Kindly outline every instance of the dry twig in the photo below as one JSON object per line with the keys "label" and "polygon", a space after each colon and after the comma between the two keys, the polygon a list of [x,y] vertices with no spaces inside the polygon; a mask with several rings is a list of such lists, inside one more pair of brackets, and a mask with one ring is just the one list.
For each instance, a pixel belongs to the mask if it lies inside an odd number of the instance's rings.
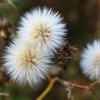
{"label": "dry twig", "polygon": [[[80,85],[75,83],[69,82],[65,80],[61,79],[58,77],[51,78],[49,75],[48,79],[50,83],[49,84],[46,89],[41,93],[43,94],[39,94],[41,95],[35,100],[43,100],[43,99],[49,92],[53,87],[56,81],[57,83],[57,81],[60,82],[63,86],[67,87],[68,94],[68,98],[72,97],[71,96],[71,91],[69,91],[69,89],[77,88],[84,89],[90,91],[96,96],[97,100],[99,100],[98,96],[97,95],[93,89],[91,88],[98,83],[97,81],[90,84],[91,85],[87,85],[83,86],[85,85]],[[69,88],[68,89],[68,87],[69,87]],[[70,87],[71,87],[72,88],[70,88]]]}

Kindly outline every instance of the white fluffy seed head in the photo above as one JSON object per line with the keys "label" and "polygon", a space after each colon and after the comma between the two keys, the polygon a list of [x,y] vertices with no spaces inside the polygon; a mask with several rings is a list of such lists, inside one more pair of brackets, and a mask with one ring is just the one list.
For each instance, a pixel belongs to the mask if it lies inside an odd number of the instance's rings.
{"label": "white fluffy seed head", "polygon": [[14,80],[21,85],[28,83],[28,84],[32,86],[33,84],[33,86],[39,84],[41,81],[41,79],[44,79],[48,73],[50,68],[49,63],[50,65],[50,60],[47,54],[42,53],[42,51],[38,51],[34,48],[33,47],[30,43],[27,43],[19,40],[15,40],[14,42],[10,44],[10,46],[6,48],[6,54],[4,56],[4,60],[5,62],[4,67],[5,69],[11,77],[12,80]]}
{"label": "white fluffy seed head", "polygon": [[100,80],[100,41],[98,40],[93,40],[95,41],[91,44],[89,44],[88,43],[87,48],[84,49],[81,55],[80,65],[82,69],[83,73],[91,79]]}
{"label": "white fluffy seed head", "polygon": [[37,8],[28,12],[22,17],[20,22],[19,23],[18,31],[17,32],[19,36],[20,37],[24,39],[33,43],[37,48],[37,49],[41,49],[41,48],[48,52],[50,52],[54,51],[61,46],[64,41],[64,38],[66,34],[65,23],[63,23],[63,19],[59,13],[57,12],[55,12],[51,9],[49,9],[45,7],[43,8]]}

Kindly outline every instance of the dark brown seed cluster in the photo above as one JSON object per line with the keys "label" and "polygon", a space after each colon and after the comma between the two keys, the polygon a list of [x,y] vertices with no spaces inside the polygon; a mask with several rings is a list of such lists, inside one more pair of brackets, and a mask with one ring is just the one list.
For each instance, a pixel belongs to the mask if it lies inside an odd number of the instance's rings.
{"label": "dark brown seed cluster", "polygon": [[8,41],[11,35],[12,31],[12,25],[6,18],[0,17],[0,39],[5,40],[3,41]]}
{"label": "dark brown seed cluster", "polygon": [[66,67],[66,63],[67,65],[68,58],[73,58],[73,55],[77,50],[76,46],[72,46],[67,42],[65,43],[64,43],[60,49],[59,49],[57,54],[56,55],[56,61],[58,65],[59,66],[65,69]]}

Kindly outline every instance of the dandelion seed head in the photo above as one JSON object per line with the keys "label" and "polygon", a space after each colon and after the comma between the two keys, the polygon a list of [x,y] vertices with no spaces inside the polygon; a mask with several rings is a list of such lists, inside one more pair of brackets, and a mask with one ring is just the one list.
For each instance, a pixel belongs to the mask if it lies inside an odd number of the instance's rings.
{"label": "dandelion seed head", "polygon": [[65,40],[64,37],[66,36],[66,32],[67,30],[65,29],[66,25],[67,24],[63,23],[63,19],[59,13],[57,12],[55,12],[51,9],[45,7],[43,8],[38,8],[34,9],[29,12],[28,12],[22,17],[20,22],[18,23],[21,25],[19,25],[17,33],[18,33],[19,37],[23,38],[24,39],[33,43],[37,48],[41,49],[41,48],[48,52],[56,51],[56,49],[60,47],[64,41]]}
{"label": "dandelion seed head", "polygon": [[7,72],[11,77],[11,79],[22,85],[23,84],[27,84],[27,83],[32,86],[32,85],[36,85],[40,83],[41,83],[42,79],[45,79],[49,72],[50,66],[51,65],[49,65],[51,61],[50,60],[50,56],[49,58],[48,54],[44,54],[42,51],[41,49],[41,51],[37,51],[30,43],[21,41],[19,40],[15,40],[14,42],[10,44],[10,46],[6,48],[6,54],[4,56],[4,60],[5,62],[4,67]]}
{"label": "dandelion seed head", "polygon": [[80,66],[82,69],[83,73],[91,79],[100,80],[100,41],[98,40],[93,40],[95,41],[91,44],[89,44],[88,43],[87,48],[84,49],[81,55]]}

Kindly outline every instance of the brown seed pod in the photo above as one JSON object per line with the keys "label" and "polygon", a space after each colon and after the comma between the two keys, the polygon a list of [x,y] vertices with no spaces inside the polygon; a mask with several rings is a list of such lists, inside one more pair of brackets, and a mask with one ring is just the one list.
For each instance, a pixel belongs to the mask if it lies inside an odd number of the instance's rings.
{"label": "brown seed pod", "polygon": [[73,57],[75,52],[77,51],[77,48],[74,46],[72,46],[67,42],[63,44],[61,48],[60,48],[55,56],[56,62],[58,65],[59,66],[65,69],[66,67],[67,62],[69,58],[73,58],[74,59]]}
{"label": "brown seed pod", "polygon": [[12,32],[12,25],[6,18],[0,17],[0,39],[6,42],[9,40]]}

